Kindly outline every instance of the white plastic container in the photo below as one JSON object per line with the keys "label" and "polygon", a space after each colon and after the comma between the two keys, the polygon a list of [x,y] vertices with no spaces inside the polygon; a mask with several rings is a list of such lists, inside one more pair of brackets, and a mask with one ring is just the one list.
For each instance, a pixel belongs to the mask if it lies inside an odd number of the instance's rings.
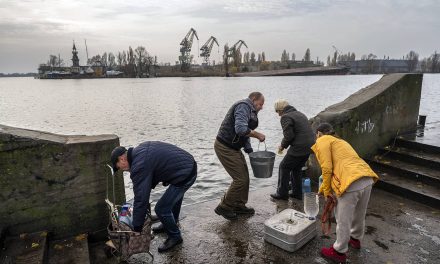
{"label": "white plastic container", "polygon": [[265,221],[264,236],[264,240],[281,248],[292,253],[297,250],[317,235],[315,220],[311,220],[304,214],[293,209],[286,209]]}

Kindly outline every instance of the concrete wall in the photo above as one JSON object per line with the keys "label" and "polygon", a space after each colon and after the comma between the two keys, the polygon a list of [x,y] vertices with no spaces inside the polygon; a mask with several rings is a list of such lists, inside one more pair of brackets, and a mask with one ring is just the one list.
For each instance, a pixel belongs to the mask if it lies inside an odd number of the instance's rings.
{"label": "concrete wall", "polygon": [[[120,144],[118,137],[113,135],[87,136],[67,136],[10,127],[0,125],[0,226],[7,227],[9,234],[15,234],[45,230],[52,232],[57,238],[87,232],[92,233],[105,228],[108,222],[108,214],[104,200],[106,196],[106,176],[111,187],[110,170],[104,165],[109,162],[109,157],[112,149]],[[116,201],[120,202],[126,199],[122,176],[118,175],[116,183]]]}
{"label": "concrete wall", "polygon": [[327,108],[311,120],[314,129],[322,122],[327,122],[332,124],[335,128],[337,134],[351,144],[361,157],[368,157],[374,154],[378,148],[385,146],[396,136],[415,129],[416,128],[419,111],[423,74],[390,74],[384,76],[377,82],[356,92],[343,101]]}

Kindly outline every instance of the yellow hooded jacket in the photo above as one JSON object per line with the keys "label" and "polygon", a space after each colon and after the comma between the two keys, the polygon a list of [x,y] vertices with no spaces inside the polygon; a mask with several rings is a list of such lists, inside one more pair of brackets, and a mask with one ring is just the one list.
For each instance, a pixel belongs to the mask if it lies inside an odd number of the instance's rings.
{"label": "yellow hooded jacket", "polygon": [[315,144],[311,147],[315,154],[322,170],[323,181],[318,193],[323,193],[325,197],[329,196],[332,190],[338,197],[342,195],[352,183],[362,177],[373,177],[375,183],[379,178],[377,175],[363,159],[361,159],[349,143],[336,137],[329,135],[325,135],[318,138]]}

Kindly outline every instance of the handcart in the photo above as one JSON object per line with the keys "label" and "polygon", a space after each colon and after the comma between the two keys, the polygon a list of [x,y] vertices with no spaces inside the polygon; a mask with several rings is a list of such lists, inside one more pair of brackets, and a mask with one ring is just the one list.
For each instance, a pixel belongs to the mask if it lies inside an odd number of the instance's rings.
{"label": "handcart", "polygon": [[[151,241],[153,237],[151,230],[152,221],[150,212],[148,213],[143,226],[142,232],[138,233],[132,231],[131,227],[124,222],[119,221],[119,213],[122,207],[121,205],[116,205],[109,200],[108,193],[108,176],[107,179],[107,189],[105,201],[108,207],[109,213],[109,219],[108,232],[109,240],[106,244],[111,255],[117,257],[119,262],[128,262],[133,255],[143,253],[147,253],[149,258],[152,262],[154,258],[149,250]],[[115,201],[115,184],[113,168],[109,165],[106,166],[110,167],[112,176],[113,196],[113,201]]]}

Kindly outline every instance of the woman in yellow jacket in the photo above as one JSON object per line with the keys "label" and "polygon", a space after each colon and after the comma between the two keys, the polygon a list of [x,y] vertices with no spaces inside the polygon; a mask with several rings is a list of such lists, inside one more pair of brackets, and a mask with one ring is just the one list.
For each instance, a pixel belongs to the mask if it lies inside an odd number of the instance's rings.
{"label": "woman in yellow jacket", "polygon": [[348,249],[348,245],[356,249],[360,249],[360,240],[363,236],[364,232],[366,211],[373,183],[377,181],[378,177],[364,160],[361,159],[349,143],[333,135],[335,134],[333,127],[327,123],[321,123],[316,130],[317,136],[316,142],[312,147],[322,170],[323,182],[318,192],[327,197],[336,195],[337,200],[336,213],[336,240],[332,247],[328,248],[322,248],[321,253],[324,257],[341,262],[345,262]]}

